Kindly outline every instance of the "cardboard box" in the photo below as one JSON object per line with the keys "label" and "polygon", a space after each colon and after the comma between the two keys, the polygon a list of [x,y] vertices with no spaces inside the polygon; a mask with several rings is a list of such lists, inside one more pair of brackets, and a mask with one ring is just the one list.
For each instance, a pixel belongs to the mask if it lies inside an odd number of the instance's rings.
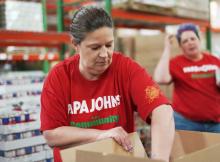
{"label": "cardboard box", "polygon": [[79,162],[164,162],[160,160],[151,160],[147,158],[134,157],[120,155],[114,154],[104,154],[96,152],[82,151],[77,150],[76,153],[76,161]]}
{"label": "cardboard box", "polygon": [[175,135],[175,139],[172,151],[171,158],[171,162],[220,162],[220,134],[214,133],[197,132],[189,131],[177,131]]}
{"label": "cardboard box", "polygon": [[209,0],[202,0],[204,1],[198,0],[149,0],[127,0],[121,1],[113,0],[113,7],[116,8],[120,8],[126,10],[131,10],[145,12],[170,16],[174,16],[199,19],[205,20],[209,20]]}
{"label": "cardboard box", "polygon": [[76,150],[89,151],[95,153],[109,154],[122,155],[134,157],[140,157],[142,158],[147,157],[145,150],[143,146],[137,133],[130,133],[129,136],[134,147],[134,149],[132,153],[127,152],[118,144],[112,139],[111,138],[103,140],[78,146],[74,147],[66,148],[68,149],[61,150],[61,154],[63,161],[64,162],[75,162],[76,160]]}
{"label": "cardboard box", "polygon": [[[134,146],[134,153],[129,153],[125,152],[113,139],[108,139],[79,146],[75,147],[68,148],[61,151],[61,155],[64,162],[89,162],[87,161],[96,162],[120,162],[124,161],[129,162],[164,162],[159,160],[153,160],[149,159],[146,155],[143,147],[137,133],[133,133],[129,135],[132,142]],[[171,162],[220,162],[220,134],[210,133],[206,133],[187,131],[177,131],[175,135],[175,139],[171,156]]]}

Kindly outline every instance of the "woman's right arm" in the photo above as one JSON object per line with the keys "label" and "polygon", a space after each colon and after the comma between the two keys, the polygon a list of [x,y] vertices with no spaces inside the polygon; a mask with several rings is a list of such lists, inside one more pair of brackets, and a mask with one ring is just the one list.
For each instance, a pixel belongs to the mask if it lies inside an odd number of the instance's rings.
{"label": "woman's right arm", "polygon": [[172,79],[171,75],[170,74],[169,68],[169,64],[171,49],[171,42],[172,44],[171,40],[173,36],[171,35],[167,35],[165,39],[165,45],[163,53],[155,69],[154,73],[153,78],[157,83],[162,84],[167,84],[171,83]]}
{"label": "woman's right arm", "polygon": [[112,138],[119,144],[127,151],[132,151],[133,148],[131,143],[128,137],[128,133],[121,127],[117,127],[107,130],[89,129],[74,127],[67,126],[63,126],[51,130],[47,130],[43,131],[43,134],[46,140],[48,145],[52,147],[61,146],[66,146],[71,144],[78,145],[85,143],[92,142],[100,140],[107,138]]}

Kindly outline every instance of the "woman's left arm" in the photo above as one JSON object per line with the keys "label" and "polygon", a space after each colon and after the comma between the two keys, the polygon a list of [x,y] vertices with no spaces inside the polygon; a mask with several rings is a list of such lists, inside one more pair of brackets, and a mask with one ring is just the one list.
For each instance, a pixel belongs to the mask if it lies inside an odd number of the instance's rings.
{"label": "woman's left arm", "polygon": [[151,139],[152,137],[151,144],[151,158],[154,159],[159,159],[164,160],[167,162],[169,162],[169,160],[173,144],[174,138],[175,129],[173,115],[173,110],[171,106],[163,104],[157,107],[152,111],[151,130]]}

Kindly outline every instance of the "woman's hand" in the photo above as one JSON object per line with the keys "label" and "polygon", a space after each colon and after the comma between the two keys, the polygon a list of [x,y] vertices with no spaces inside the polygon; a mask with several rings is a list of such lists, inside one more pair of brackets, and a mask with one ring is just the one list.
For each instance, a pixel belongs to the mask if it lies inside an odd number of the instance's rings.
{"label": "woman's hand", "polygon": [[166,49],[167,47],[170,51],[171,47],[172,43],[173,45],[173,39],[176,37],[173,35],[169,34],[165,36],[164,45]]}
{"label": "woman's hand", "polygon": [[129,151],[127,152],[132,152],[133,148],[133,147],[129,138],[128,137],[128,133],[121,127],[117,127],[107,130],[103,130],[101,133],[97,138],[97,140],[99,140],[107,138],[112,138],[120,145],[125,149],[123,150]]}

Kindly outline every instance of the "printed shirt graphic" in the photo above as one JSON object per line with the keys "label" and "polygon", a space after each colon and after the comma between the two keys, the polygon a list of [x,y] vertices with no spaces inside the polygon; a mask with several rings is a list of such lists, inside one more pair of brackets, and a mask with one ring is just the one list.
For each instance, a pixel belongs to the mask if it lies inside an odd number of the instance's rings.
{"label": "printed shirt graphic", "polygon": [[154,100],[160,96],[160,89],[158,87],[154,86],[147,86],[145,90],[146,94],[146,99],[147,99],[149,103],[153,102]]}
{"label": "printed shirt graphic", "polygon": [[174,83],[173,106],[176,111],[179,112],[188,118],[193,120],[202,121],[211,121],[220,122],[220,89],[217,87],[215,77],[215,70],[220,67],[220,60],[211,55],[204,53],[203,56],[204,56],[202,60],[195,62],[189,60],[182,55],[176,57],[170,61],[170,70]]}
{"label": "printed shirt graphic", "polygon": [[[133,112],[138,111],[143,120],[147,121],[148,118],[153,109],[162,104],[169,104],[168,100],[165,98],[159,90],[157,85],[153,82],[151,78],[143,68],[129,58],[124,56],[119,53],[114,53],[112,63],[108,69],[98,80],[92,81],[88,81],[80,74],[78,66],[79,66],[79,55],[76,55],[55,66],[50,72],[45,82],[41,98],[41,130],[45,130],[52,129],[63,126],[70,126],[84,128],[107,129],[113,128],[117,126],[123,127],[128,133],[134,131],[134,117]],[[55,150],[55,162],[61,161],[58,147]]]}

